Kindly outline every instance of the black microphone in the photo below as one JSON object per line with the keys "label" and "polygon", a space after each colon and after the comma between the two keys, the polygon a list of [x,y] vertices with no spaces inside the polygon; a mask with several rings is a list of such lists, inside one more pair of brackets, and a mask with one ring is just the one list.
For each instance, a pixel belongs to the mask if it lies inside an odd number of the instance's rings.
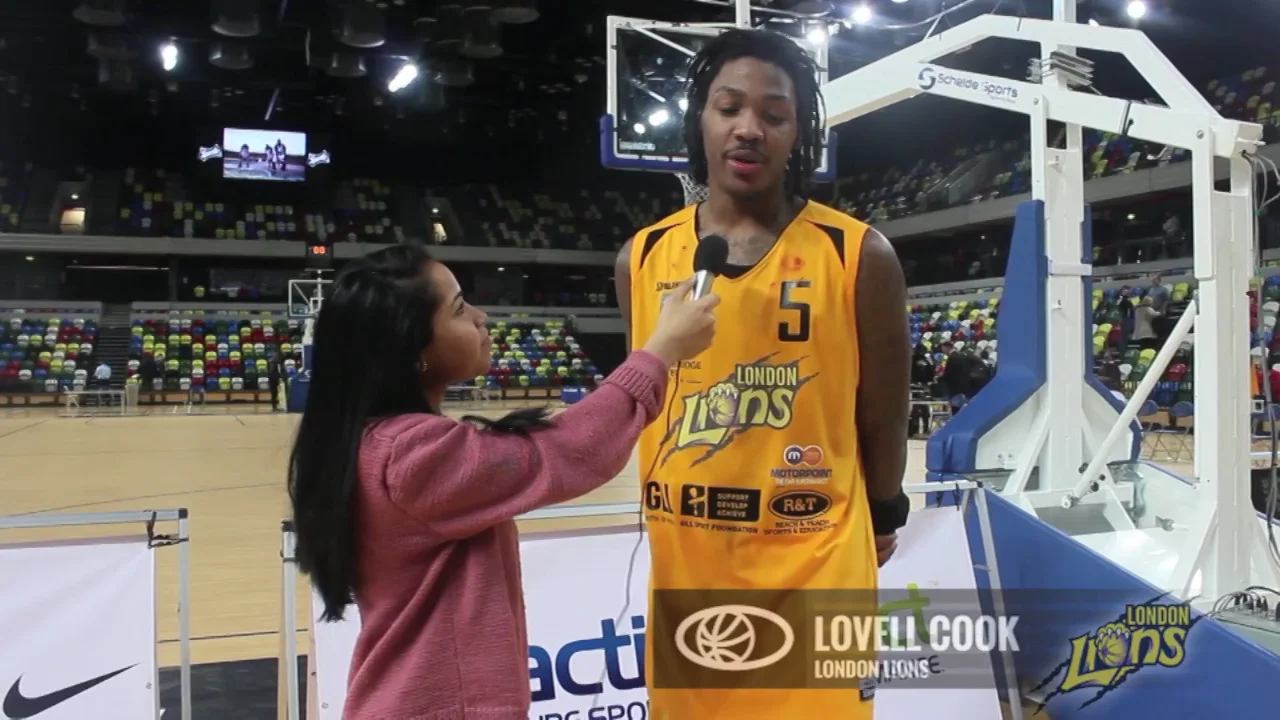
{"label": "black microphone", "polygon": [[708,235],[700,241],[696,249],[694,258],[695,284],[692,297],[695,300],[710,294],[715,277],[723,273],[727,262],[729,250],[727,241],[721,235]]}

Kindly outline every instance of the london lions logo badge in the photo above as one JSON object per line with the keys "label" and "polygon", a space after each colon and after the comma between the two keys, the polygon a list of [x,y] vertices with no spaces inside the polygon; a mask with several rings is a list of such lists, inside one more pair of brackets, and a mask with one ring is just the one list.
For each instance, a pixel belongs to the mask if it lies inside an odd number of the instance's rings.
{"label": "london lions logo badge", "polygon": [[672,444],[661,460],[664,465],[674,453],[693,448],[704,448],[703,452],[691,462],[690,467],[700,464],[728,446],[740,435],[754,428],[786,429],[792,424],[794,400],[797,392],[819,373],[803,375],[799,367],[804,358],[781,364],[769,362],[776,352],[751,362],[737,365],[733,373],[705,390],[682,398],[682,415],[674,422]]}

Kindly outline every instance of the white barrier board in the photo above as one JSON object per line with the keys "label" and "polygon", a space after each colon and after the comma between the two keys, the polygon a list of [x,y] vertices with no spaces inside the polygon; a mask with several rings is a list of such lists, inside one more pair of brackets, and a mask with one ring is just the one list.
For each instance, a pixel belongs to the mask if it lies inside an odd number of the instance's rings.
{"label": "white barrier board", "polygon": [[0,694],[4,697],[3,716],[47,720],[129,720],[158,717],[156,651],[154,553],[145,537],[48,543],[0,545],[0,574],[6,585],[0,596]]}
{"label": "white barrier board", "polygon": [[[638,539],[634,530],[535,535],[520,541],[531,658],[531,677],[541,677],[546,682],[530,681],[535,699],[530,717],[552,720],[578,710],[576,717],[585,720],[597,690],[588,686],[598,683],[605,672],[604,654],[599,650],[606,623],[611,627],[623,608],[628,562]],[[347,619],[340,623],[318,623],[321,601],[312,594],[312,624],[316,651],[315,680],[319,720],[341,720],[348,670],[359,628],[359,620],[354,607],[348,608]],[[636,687],[613,688],[607,677],[597,706],[645,704],[646,694],[634,651],[617,653],[619,672]],[[636,554],[631,603],[618,634],[630,644],[633,622],[643,623],[646,615],[649,556],[646,540]],[[568,673],[556,674],[556,660],[567,656]]]}
{"label": "white barrier board", "polygon": [[[646,694],[642,680],[643,656],[636,651],[636,634],[643,631],[647,608],[649,554],[647,538],[636,555],[629,606],[620,626],[613,625],[623,608],[628,565],[638,536],[632,531],[585,532],[570,535],[529,537],[520,542],[530,643],[531,720],[603,720],[607,718],[647,719]],[[951,604],[966,590],[972,590],[974,608],[979,602],[963,516],[954,507],[917,511],[899,534],[899,548],[894,558],[881,572],[881,587],[905,589],[912,583],[927,597],[929,589],[945,589]],[[875,700],[877,720],[914,720],[927,717],[946,717],[953,720],[989,720],[1002,716],[993,673],[986,689],[894,690],[890,685],[879,688]],[[320,601],[313,596],[312,622],[316,656],[315,685],[320,720],[340,720],[348,669],[360,624],[353,607],[348,609],[348,619],[341,623],[317,623]]]}
{"label": "white barrier board", "polygon": [[[974,608],[979,607],[979,598],[963,515],[956,507],[916,510],[909,516],[908,525],[899,531],[898,548],[894,556],[880,571],[879,584],[881,588],[905,589],[914,584],[927,599],[931,590],[946,589],[946,603],[954,607],[959,601]],[[951,720],[989,720],[1003,717],[993,667],[989,677],[982,680],[983,688],[948,688],[895,690],[891,683],[878,687],[875,700],[876,720],[914,720],[918,718],[947,718]],[[971,601],[966,597],[967,591],[972,591]],[[945,661],[940,669],[946,670]]]}

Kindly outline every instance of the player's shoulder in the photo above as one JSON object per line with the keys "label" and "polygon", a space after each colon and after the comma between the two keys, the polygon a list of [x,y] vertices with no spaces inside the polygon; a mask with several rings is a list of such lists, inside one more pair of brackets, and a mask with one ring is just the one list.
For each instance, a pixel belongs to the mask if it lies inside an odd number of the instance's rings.
{"label": "player's shoulder", "polygon": [[865,232],[870,226],[862,221],[855,218],[843,211],[815,201],[810,200],[805,209],[805,215],[812,223],[839,228],[846,231],[855,231],[859,233]]}
{"label": "player's shoulder", "polygon": [[648,255],[659,242],[674,230],[695,221],[696,213],[696,205],[692,205],[675,212],[648,226],[640,229],[628,241],[618,259],[618,263],[628,262],[638,252],[641,258]]}
{"label": "player's shoulder", "polygon": [[677,211],[646,227],[640,229],[634,236],[634,242],[651,242],[668,233],[675,228],[695,221],[697,205],[691,205]]}

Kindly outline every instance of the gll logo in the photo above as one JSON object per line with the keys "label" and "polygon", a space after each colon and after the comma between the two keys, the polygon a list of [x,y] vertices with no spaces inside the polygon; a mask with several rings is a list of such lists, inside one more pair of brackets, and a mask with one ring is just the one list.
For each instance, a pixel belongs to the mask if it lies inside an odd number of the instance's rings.
{"label": "gll logo", "polygon": [[920,71],[917,78],[921,89],[926,90],[933,88],[936,83],[936,74],[935,69],[929,66],[925,66]]}
{"label": "gll logo", "polygon": [[[794,646],[795,634],[789,623],[776,613],[757,607],[742,605],[723,605],[703,609],[685,618],[676,629],[676,645],[681,654],[691,662],[712,670],[738,672],[754,670],[770,666],[783,659]],[[782,632],[783,640],[779,648],[766,656],[754,658],[759,637],[756,626],[757,621],[772,624]],[[694,637],[692,648],[688,640],[691,633]]]}

